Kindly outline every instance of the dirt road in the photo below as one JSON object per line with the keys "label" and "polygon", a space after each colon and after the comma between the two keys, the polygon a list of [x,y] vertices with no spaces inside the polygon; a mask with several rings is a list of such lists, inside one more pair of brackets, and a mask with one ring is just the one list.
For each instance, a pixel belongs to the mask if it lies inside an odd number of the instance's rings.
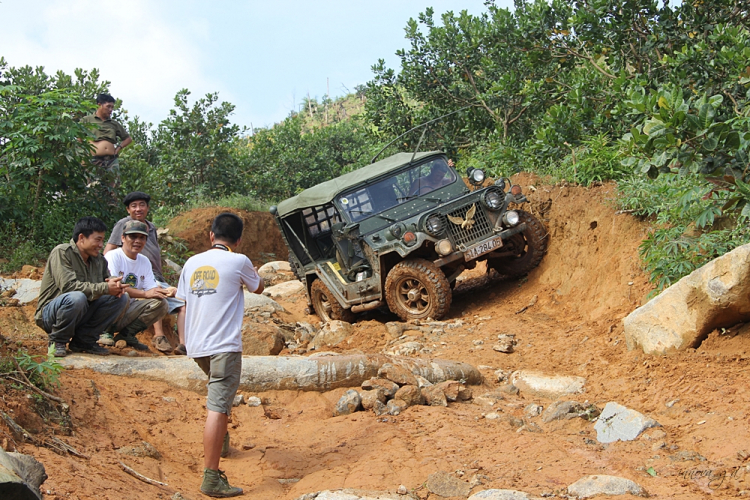
{"label": "dirt road", "polygon": [[[537,496],[563,495],[567,486],[585,475],[602,474],[631,478],[655,497],[680,499],[727,498],[750,494],[750,394],[748,387],[750,327],[743,325],[711,334],[700,348],[660,358],[626,350],[620,320],[640,304],[651,288],[639,265],[637,249],[649,226],[625,214],[615,214],[613,185],[590,188],[541,185],[537,179],[525,176],[518,179],[530,197],[532,211],[546,222],[550,237],[549,250],[540,267],[519,282],[489,278],[478,268],[462,276],[447,321],[463,320],[463,326],[435,333],[410,332],[427,350],[419,356],[460,360],[481,368],[486,384],[473,387],[474,402],[450,403],[449,407],[411,407],[398,416],[379,416],[367,411],[333,418],[333,406],[345,389],[322,393],[272,392],[260,394],[266,408],[242,406],[235,410],[230,426],[232,453],[221,463],[232,483],[245,489],[247,499],[293,499],[310,492],[343,487],[394,491],[403,484],[420,498],[441,499],[424,485],[429,475],[440,470],[476,485],[472,492],[493,488],[521,490]],[[126,499],[171,498],[178,490],[184,498],[200,498],[204,396],[159,383],[69,370],[56,393],[70,403],[71,436],[57,436],[88,458],[56,455],[50,449],[16,441],[0,422],[2,447],[33,455],[45,465],[49,479],[42,485],[48,499]],[[585,393],[569,398],[603,407],[610,400],[650,416],[661,424],[630,442],[598,443],[592,422],[579,418],[548,423],[524,413],[530,403],[548,407],[552,400],[498,391],[497,370],[533,369],[555,375],[574,375],[586,378]],[[34,306],[0,308],[0,331],[7,340],[3,352],[20,344],[36,353],[46,350],[46,335],[32,324]],[[0,408],[39,438],[60,428],[38,414],[52,410],[5,384]],[[353,336],[333,350],[339,352],[381,352],[391,340],[384,325],[396,317],[373,311],[356,323]],[[286,322],[318,320],[304,313],[306,302],[301,294],[281,304],[288,310],[280,316]],[[512,354],[493,351],[498,334],[514,334],[519,342]],[[169,486],[151,486],[125,473],[119,462]],[[156,450],[135,448],[148,441]],[[492,412],[501,418],[484,418]]]}

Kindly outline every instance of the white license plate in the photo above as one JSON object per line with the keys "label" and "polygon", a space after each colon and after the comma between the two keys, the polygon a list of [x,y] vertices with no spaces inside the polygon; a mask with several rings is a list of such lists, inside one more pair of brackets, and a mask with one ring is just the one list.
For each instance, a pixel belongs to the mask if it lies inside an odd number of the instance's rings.
{"label": "white license plate", "polygon": [[503,246],[502,239],[500,236],[493,238],[482,242],[469,248],[464,254],[466,262],[472,260],[482,255],[490,252]]}

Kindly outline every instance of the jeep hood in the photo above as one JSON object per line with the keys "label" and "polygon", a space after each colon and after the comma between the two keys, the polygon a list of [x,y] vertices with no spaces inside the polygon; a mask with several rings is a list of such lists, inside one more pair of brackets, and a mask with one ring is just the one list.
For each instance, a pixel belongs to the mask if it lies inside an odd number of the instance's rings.
{"label": "jeep hood", "polygon": [[282,217],[299,209],[323,205],[330,202],[340,193],[371,179],[377,178],[391,171],[431,156],[443,155],[439,150],[430,152],[406,153],[399,153],[322,183],[307,189],[295,196],[282,201],[277,208],[277,215]]}

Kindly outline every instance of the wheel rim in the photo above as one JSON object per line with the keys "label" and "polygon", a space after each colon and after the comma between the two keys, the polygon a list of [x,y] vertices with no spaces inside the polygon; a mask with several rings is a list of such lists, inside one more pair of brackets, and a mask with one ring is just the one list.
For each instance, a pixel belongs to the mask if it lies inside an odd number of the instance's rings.
{"label": "wheel rim", "polygon": [[428,291],[424,284],[420,280],[413,278],[405,278],[398,282],[396,298],[400,306],[407,310],[412,314],[419,314],[424,312],[430,307],[431,303]]}
{"label": "wheel rim", "polygon": [[325,316],[324,320],[325,319],[330,319],[331,317],[332,306],[326,295],[323,293],[318,293],[318,303],[320,310],[320,314]]}

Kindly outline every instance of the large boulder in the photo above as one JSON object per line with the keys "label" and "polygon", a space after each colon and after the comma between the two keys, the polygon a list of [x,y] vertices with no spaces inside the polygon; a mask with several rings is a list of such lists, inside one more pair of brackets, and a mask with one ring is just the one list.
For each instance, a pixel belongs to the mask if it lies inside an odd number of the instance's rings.
{"label": "large boulder", "polygon": [[712,330],[750,320],[750,244],[746,244],[716,259],[683,278],[643,306],[635,310],[623,320],[625,337],[629,349],[641,348],[646,354],[662,354],[671,349],[682,350],[698,346]]}

